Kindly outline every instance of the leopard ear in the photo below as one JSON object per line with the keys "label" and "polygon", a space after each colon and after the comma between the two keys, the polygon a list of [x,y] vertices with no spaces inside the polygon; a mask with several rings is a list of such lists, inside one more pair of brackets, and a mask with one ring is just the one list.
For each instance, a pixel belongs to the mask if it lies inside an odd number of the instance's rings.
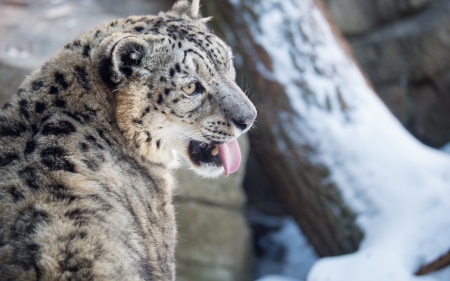
{"label": "leopard ear", "polygon": [[199,17],[200,1],[201,0],[193,0],[191,5],[190,12],[190,16],[194,19],[200,18]]}
{"label": "leopard ear", "polygon": [[114,87],[127,79],[141,66],[143,58],[144,58],[148,49],[148,43],[144,40],[131,35],[130,36],[126,36],[113,41],[106,50],[100,62],[100,66],[99,68],[100,74],[103,79],[110,87]]}
{"label": "leopard ear", "polygon": [[200,0],[192,0],[192,1],[191,5],[187,0],[183,0],[176,3],[175,3],[171,10],[167,12],[173,14],[174,14],[180,17],[184,17],[182,16],[185,15],[189,18],[195,20],[200,18],[200,12],[199,14],[200,8]]}

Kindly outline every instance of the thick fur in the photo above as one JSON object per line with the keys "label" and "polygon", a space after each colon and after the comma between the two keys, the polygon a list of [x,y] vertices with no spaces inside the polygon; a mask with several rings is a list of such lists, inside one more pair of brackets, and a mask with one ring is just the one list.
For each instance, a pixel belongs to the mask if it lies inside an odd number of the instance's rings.
{"label": "thick fur", "polygon": [[[230,48],[208,30],[198,12],[199,2],[179,1],[171,11],[155,16],[131,17],[113,22],[80,36],[57,52],[49,61],[25,80],[16,94],[0,113],[0,280],[141,280],[166,281],[175,279],[175,261],[176,227],[172,202],[172,180],[170,169],[178,155],[204,176],[217,175],[223,171],[222,167],[205,165],[190,161],[187,151],[190,139],[208,143],[223,143],[234,139],[247,130],[235,125],[244,121],[251,125],[257,114],[252,104],[234,82],[234,71]],[[200,83],[205,91],[195,95],[186,95],[182,88],[192,82]]]}

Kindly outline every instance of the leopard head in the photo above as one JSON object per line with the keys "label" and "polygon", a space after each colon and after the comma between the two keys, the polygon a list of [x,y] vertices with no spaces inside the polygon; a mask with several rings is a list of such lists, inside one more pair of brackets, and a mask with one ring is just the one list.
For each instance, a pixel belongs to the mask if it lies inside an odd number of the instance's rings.
{"label": "leopard head", "polygon": [[193,2],[179,1],[171,10],[156,17],[148,17],[144,18],[132,17],[124,21],[130,23],[123,31],[113,33],[106,42],[99,65],[100,74],[113,93],[115,100],[115,112],[118,125],[127,141],[144,157],[152,162],[167,164],[179,155],[199,174],[206,177],[215,177],[223,172],[227,175],[238,169],[241,157],[239,146],[236,139],[251,128],[257,114],[255,107],[235,82],[235,73],[231,48],[209,30],[205,24],[206,20],[199,15],[199,0]]}

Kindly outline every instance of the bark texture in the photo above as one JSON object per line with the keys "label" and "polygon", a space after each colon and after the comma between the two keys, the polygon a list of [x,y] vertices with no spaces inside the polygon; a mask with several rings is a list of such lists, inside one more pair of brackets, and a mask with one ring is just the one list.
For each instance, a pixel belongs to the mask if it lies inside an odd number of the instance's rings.
{"label": "bark texture", "polygon": [[419,268],[415,274],[419,276],[426,275],[434,272],[449,266],[450,264],[450,251],[443,255],[438,258],[430,263],[423,265]]}
{"label": "bark texture", "polygon": [[[272,187],[286,205],[319,256],[333,256],[356,252],[363,237],[363,233],[355,222],[356,216],[346,205],[341,196],[338,186],[330,180],[330,170],[325,166],[316,164],[314,160],[316,153],[313,143],[308,143],[304,137],[304,132],[299,131],[294,120],[299,118],[298,113],[292,107],[283,84],[266,76],[258,65],[262,63],[267,71],[272,71],[272,58],[264,48],[258,44],[246,19],[258,19],[257,11],[263,0],[223,0],[219,1],[211,0],[203,0],[204,15],[214,15],[212,26],[233,47],[236,57],[235,62],[238,73],[237,79],[244,87],[249,86],[249,95],[259,111],[256,126],[250,133],[250,139],[251,147],[269,179]],[[307,79],[297,85],[303,92],[305,104],[309,102],[314,93],[309,90]],[[286,34],[286,40],[295,45],[295,34]],[[342,98],[340,106],[343,113],[347,110],[346,102]],[[322,9],[323,4],[319,3]]]}

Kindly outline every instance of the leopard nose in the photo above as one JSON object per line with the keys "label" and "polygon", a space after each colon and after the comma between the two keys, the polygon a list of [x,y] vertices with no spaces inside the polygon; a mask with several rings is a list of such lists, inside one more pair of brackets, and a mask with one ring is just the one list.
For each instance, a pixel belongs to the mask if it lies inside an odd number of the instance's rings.
{"label": "leopard nose", "polygon": [[233,124],[239,129],[243,131],[245,130],[252,125],[256,118],[256,115],[255,115],[251,117],[246,119],[232,119]]}

